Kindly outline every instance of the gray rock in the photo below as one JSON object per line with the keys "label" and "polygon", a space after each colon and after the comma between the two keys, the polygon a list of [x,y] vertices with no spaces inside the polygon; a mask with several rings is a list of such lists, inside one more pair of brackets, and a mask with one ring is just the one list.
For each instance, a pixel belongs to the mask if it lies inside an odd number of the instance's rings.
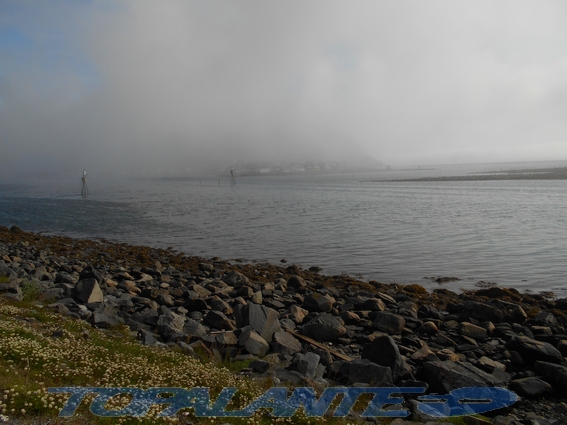
{"label": "gray rock", "polygon": [[384,312],[378,312],[373,322],[373,327],[381,331],[391,334],[401,334],[405,326],[405,319],[398,315],[392,313]]}
{"label": "gray rock", "polygon": [[292,335],[289,333],[284,331],[280,331],[273,334],[272,351],[280,353],[290,355],[301,351],[302,347],[301,343]]}
{"label": "gray rock", "polygon": [[554,363],[560,363],[563,361],[563,357],[559,351],[549,343],[543,342],[529,338],[525,336],[515,336],[510,339],[506,345],[506,349],[517,351],[523,359],[531,363],[538,360]]}
{"label": "gray rock", "polygon": [[64,271],[61,271],[56,274],[55,278],[55,282],[58,283],[66,283],[75,284],[79,281],[79,276],[76,274],[71,274]]}
{"label": "gray rock", "polygon": [[96,279],[94,278],[87,278],[79,281],[75,286],[73,292],[73,296],[84,303],[98,303],[103,302],[104,296]]}
{"label": "gray rock", "polygon": [[229,272],[224,274],[222,278],[222,281],[236,288],[238,288],[245,285],[249,285],[250,283],[249,279],[247,277],[240,273],[236,271],[231,271]]}
{"label": "gray rock", "polygon": [[367,359],[356,359],[350,362],[343,362],[340,367],[340,373],[349,384],[362,383],[366,383],[373,386],[387,386],[393,384],[391,369],[387,367],[376,364]]}
{"label": "gray rock", "polygon": [[160,315],[157,321],[157,330],[159,334],[163,336],[166,340],[175,334],[183,331],[183,329],[185,322],[185,317],[181,315],[172,312],[168,312],[168,313]]}
{"label": "gray rock", "polygon": [[514,380],[510,383],[509,388],[516,393],[521,396],[526,397],[538,397],[550,391],[552,387],[546,382],[536,377],[529,377],[525,378]]}
{"label": "gray rock", "polygon": [[282,331],[279,321],[279,315],[275,310],[258,304],[249,304],[245,305],[236,305],[234,314],[236,321],[236,327],[241,328],[250,325],[253,329],[257,331],[262,338],[268,342],[272,342],[273,333]]}
{"label": "gray rock", "polygon": [[383,301],[379,298],[370,298],[366,300],[365,300],[362,307],[364,310],[377,311],[383,311],[387,308],[386,307]]}
{"label": "gray rock", "polygon": [[212,328],[220,330],[232,330],[236,329],[233,323],[226,315],[219,311],[211,310],[205,315],[203,322],[206,325]]}
{"label": "gray rock", "polygon": [[269,350],[269,346],[268,342],[264,339],[253,329],[248,329],[241,333],[238,339],[238,343],[249,353],[256,356],[261,357],[265,356]]}
{"label": "gray rock", "polygon": [[405,372],[406,368],[404,359],[400,353],[398,346],[392,337],[387,335],[383,336],[380,336],[364,346],[361,357],[379,365],[391,368],[393,381],[396,382],[402,373]]}
{"label": "gray rock", "polygon": [[305,296],[302,308],[303,307],[309,311],[318,312],[331,312],[335,299],[327,294],[321,294],[315,292]]}
{"label": "gray rock", "polygon": [[328,313],[322,313],[317,316],[299,328],[299,332],[318,341],[334,341],[338,338],[346,333],[346,329],[343,325],[342,320]]}
{"label": "gray rock", "polygon": [[120,317],[108,311],[102,310],[95,310],[92,314],[89,321],[93,327],[107,329],[120,325],[124,325],[124,320]]}
{"label": "gray rock", "polygon": [[475,367],[467,362],[455,362],[447,360],[445,361],[434,361],[425,363],[422,370],[426,378],[425,380],[429,383],[431,391],[445,394],[453,390],[464,387],[501,386],[505,385],[510,379],[509,375],[501,372],[497,375],[487,373]]}
{"label": "gray rock", "polygon": [[317,369],[319,364],[320,356],[311,352],[304,354],[300,353],[296,353],[293,357],[293,359],[289,369],[297,371],[307,378],[314,379],[317,373]]}
{"label": "gray rock", "polygon": [[205,335],[206,335],[206,330],[200,323],[193,319],[187,318],[183,327],[183,332],[189,335],[197,337],[201,337]]}

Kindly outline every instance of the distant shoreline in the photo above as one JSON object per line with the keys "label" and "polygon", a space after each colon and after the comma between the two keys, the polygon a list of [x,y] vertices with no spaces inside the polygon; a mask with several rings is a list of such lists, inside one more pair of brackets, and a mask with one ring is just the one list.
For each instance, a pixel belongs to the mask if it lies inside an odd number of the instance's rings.
{"label": "distant shoreline", "polygon": [[448,182],[461,181],[484,181],[507,180],[563,180],[567,179],[567,167],[555,168],[512,170],[492,171],[479,173],[472,173],[462,176],[450,176],[428,177],[388,180],[367,180],[364,182],[427,182],[444,181]]}

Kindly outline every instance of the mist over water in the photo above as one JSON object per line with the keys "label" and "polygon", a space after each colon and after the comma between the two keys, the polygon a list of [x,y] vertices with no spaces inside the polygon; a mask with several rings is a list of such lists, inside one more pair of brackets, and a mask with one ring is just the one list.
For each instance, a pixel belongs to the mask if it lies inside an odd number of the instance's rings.
{"label": "mist over water", "polygon": [[320,266],[325,274],[345,273],[383,282],[418,283],[430,288],[441,286],[423,277],[459,277],[460,281],[440,285],[448,289],[473,288],[479,280],[534,291],[550,290],[566,296],[567,256],[567,180],[428,182],[369,182],[375,180],[434,175],[461,175],[469,172],[545,166],[565,166],[564,162],[524,164],[497,164],[449,166],[365,174],[343,174],[258,177],[238,177],[236,186],[230,187],[228,177],[219,180],[208,178],[156,179],[103,181],[91,175],[89,182],[90,196],[81,200],[79,180],[72,180],[0,185],[0,225],[17,225],[26,230],[93,238],[106,238],[114,241],[163,247],[171,246],[187,254],[278,263],[281,259],[303,267]]}

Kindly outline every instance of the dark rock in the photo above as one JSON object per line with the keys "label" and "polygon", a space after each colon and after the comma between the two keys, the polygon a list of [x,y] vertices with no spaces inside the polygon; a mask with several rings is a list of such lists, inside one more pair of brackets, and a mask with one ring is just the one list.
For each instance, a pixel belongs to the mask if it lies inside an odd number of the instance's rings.
{"label": "dark rock", "polygon": [[378,312],[373,322],[373,326],[379,330],[391,334],[401,334],[405,326],[405,322],[404,318],[398,315],[386,312]]}
{"label": "dark rock", "polygon": [[391,368],[393,381],[396,382],[402,373],[405,372],[406,368],[404,359],[400,353],[398,346],[391,336],[386,335],[375,338],[371,343],[364,345],[361,357],[379,365]]}
{"label": "dark rock", "polygon": [[475,320],[483,321],[487,320],[494,323],[498,323],[502,322],[504,315],[502,311],[497,308],[490,305],[474,301],[466,301],[464,305],[462,316],[477,319]]}
{"label": "dark rock", "polygon": [[515,336],[510,339],[506,345],[507,349],[516,351],[521,355],[523,359],[531,363],[538,360],[554,363],[560,363],[563,361],[563,357],[559,351],[549,343],[539,341],[523,336]]}
{"label": "dark rock", "polygon": [[448,361],[440,361],[426,362],[423,367],[422,371],[432,391],[445,394],[453,390],[464,387],[503,386],[510,380],[509,374],[501,373],[497,375],[487,373],[475,367],[471,364],[467,362],[455,362],[447,360]]}
{"label": "dark rock", "polygon": [[257,373],[262,374],[268,371],[271,365],[269,362],[262,360],[254,360],[250,362],[249,366],[253,371]]}
{"label": "dark rock", "polygon": [[553,384],[558,384],[564,387],[567,387],[567,367],[548,362],[542,361],[536,361],[534,364],[534,370],[539,374],[547,381]]}
{"label": "dark rock", "polygon": [[305,296],[302,308],[303,307],[309,311],[320,312],[331,312],[335,299],[327,294],[321,294],[315,292]]}
{"label": "dark rock", "polygon": [[23,294],[20,287],[16,283],[12,281],[13,282],[0,283],[0,295],[6,298],[11,299],[18,302],[23,300]]}
{"label": "dark rock", "polygon": [[159,316],[157,322],[157,332],[161,335],[167,340],[168,339],[175,334],[183,331],[183,329],[185,322],[185,317],[181,315],[172,312],[168,312]]}
{"label": "dark rock", "polygon": [[318,341],[334,341],[338,338],[346,333],[346,329],[343,325],[342,320],[328,313],[321,313],[298,329],[303,334]]}
{"label": "dark rock", "polygon": [[523,397],[538,397],[550,391],[552,386],[547,383],[536,377],[528,377],[526,378],[518,379],[511,382],[509,386],[510,389],[515,392],[519,395]]}
{"label": "dark rock", "polygon": [[73,291],[73,296],[84,303],[96,303],[103,302],[104,296],[96,279],[94,278],[87,278],[79,281],[76,285]]}
{"label": "dark rock", "polygon": [[340,373],[349,384],[362,383],[366,383],[373,386],[388,386],[393,384],[391,369],[374,363],[367,359],[356,359],[350,362],[343,362],[340,367]]}
{"label": "dark rock", "polygon": [[293,275],[288,279],[287,286],[293,288],[298,289],[302,288],[306,288],[307,285],[304,279],[299,276],[295,275]]}
{"label": "dark rock", "polygon": [[214,310],[210,310],[205,316],[203,322],[205,325],[218,330],[232,330],[236,329],[233,323],[226,315],[219,311]]}

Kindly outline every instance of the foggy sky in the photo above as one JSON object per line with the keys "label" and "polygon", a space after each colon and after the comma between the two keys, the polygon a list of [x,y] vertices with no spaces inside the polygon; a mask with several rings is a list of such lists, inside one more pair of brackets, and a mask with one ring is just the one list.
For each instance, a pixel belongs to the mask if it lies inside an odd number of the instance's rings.
{"label": "foggy sky", "polygon": [[83,170],[106,175],[200,172],[202,167],[253,159],[339,159],[363,153],[390,165],[567,159],[567,3],[560,1],[307,1],[110,1],[53,1],[45,2],[1,0],[0,5],[0,176],[66,176]]}

